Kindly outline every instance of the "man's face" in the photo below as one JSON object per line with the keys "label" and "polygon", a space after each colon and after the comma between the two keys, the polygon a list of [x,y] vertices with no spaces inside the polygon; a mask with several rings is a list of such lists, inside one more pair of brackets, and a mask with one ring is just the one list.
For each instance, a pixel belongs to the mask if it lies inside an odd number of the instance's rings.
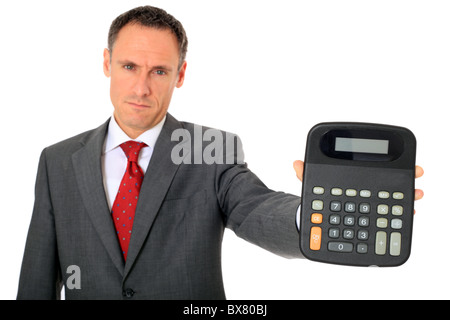
{"label": "man's face", "polygon": [[177,38],[168,30],[162,30],[131,24],[124,27],[120,30],[111,55],[109,51],[105,48],[103,65],[105,76],[111,77],[110,92],[111,101],[114,107],[114,115],[117,122],[124,132],[131,138],[135,138],[161,121],[167,112],[170,103],[174,88],[183,86],[186,65],[185,61],[178,71],[179,61],[179,56]]}

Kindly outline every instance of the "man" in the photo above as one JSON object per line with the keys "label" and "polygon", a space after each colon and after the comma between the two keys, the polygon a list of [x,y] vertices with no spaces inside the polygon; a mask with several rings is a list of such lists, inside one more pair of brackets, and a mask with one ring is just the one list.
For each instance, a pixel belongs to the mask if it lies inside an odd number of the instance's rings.
{"label": "man", "polygon": [[[160,9],[147,6],[134,9],[118,17],[111,25],[107,48],[104,52],[104,74],[111,79],[110,97],[114,108],[113,116],[100,127],[46,148],[41,155],[36,184],[36,198],[21,271],[18,299],[57,299],[64,284],[66,299],[225,299],[221,269],[221,244],[225,226],[232,229],[237,235],[276,254],[290,258],[300,257],[296,217],[300,203],[300,197],[270,190],[240,161],[241,150],[236,136],[178,121],[167,112],[174,89],[183,86],[186,68],[187,39],[181,23]],[[214,161],[198,160],[198,154],[204,155],[208,147],[195,142],[197,134],[225,138],[210,155]],[[294,164],[299,179],[302,175],[302,161]],[[174,132],[180,133],[181,142],[173,138]]]}

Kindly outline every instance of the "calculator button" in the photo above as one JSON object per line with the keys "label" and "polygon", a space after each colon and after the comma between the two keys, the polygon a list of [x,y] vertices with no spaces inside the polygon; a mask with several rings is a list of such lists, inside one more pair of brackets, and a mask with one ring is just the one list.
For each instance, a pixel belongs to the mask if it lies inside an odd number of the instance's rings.
{"label": "calculator button", "polygon": [[401,234],[398,232],[394,232],[391,234],[390,241],[390,255],[395,256],[399,256],[401,252]]}
{"label": "calculator button", "polygon": [[348,215],[344,217],[344,225],[347,226],[354,226],[355,224],[355,217],[353,216]]}
{"label": "calculator button", "polygon": [[398,230],[402,228],[403,224],[401,219],[393,219],[391,222],[391,228],[394,229]]}
{"label": "calculator button", "polygon": [[322,187],[314,187],[313,189],[313,193],[317,195],[321,195],[325,193],[325,189]]}
{"label": "calculator button", "polygon": [[363,214],[371,213],[370,212],[370,204],[366,203],[361,203],[359,206],[359,212]]}
{"label": "calculator button", "polygon": [[390,197],[390,193],[386,191],[382,191],[378,192],[378,197],[381,199],[388,199]]}
{"label": "calculator button", "polygon": [[403,207],[399,205],[396,205],[392,207],[392,214],[396,216],[401,216],[403,213]]}
{"label": "calculator button", "polygon": [[335,239],[339,238],[340,232],[341,231],[337,228],[330,228],[328,234],[329,238],[331,238]]}
{"label": "calculator button", "polygon": [[340,201],[332,201],[330,204],[330,210],[333,212],[340,212],[342,209],[342,205]]}
{"label": "calculator button", "polygon": [[323,201],[319,200],[314,200],[312,203],[312,209],[315,210],[323,210]]}
{"label": "calculator button", "polygon": [[322,230],[320,227],[313,227],[311,228],[310,241],[310,249],[316,251],[320,250],[321,246]]}
{"label": "calculator button", "polygon": [[352,243],[340,242],[329,242],[328,245],[328,249],[329,251],[340,252],[349,253],[353,251],[353,245]]}
{"label": "calculator button", "polygon": [[378,231],[376,234],[375,247],[375,253],[378,255],[385,255],[386,253],[387,240],[387,236],[386,232],[382,231]]}
{"label": "calculator button", "polygon": [[354,230],[350,229],[344,229],[343,232],[343,238],[348,240],[352,240],[354,238],[355,234]]}
{"label": "calculator button", "polygon": [[369,190],[361,190],[360,193],[360,197],[366,198],[370,198],[371,196],[371,191]]}
{"label": "calculator button", "polygon": [[396,200],[403,200],[404,198],[404,194],[401,192],[397,192],[393,193],[393,198]]}
{"label": "calculator button", "polygon": [[366,230],[359,230],[357,234],[357,238],[360,240],[368,240],[369,236],[369,232]]}
{"label": "calculator button", "polygon": [[367,253],[368,251],[368,245],[363,243],[359,243],[358,245],[357,243],[357,249],[356,249],[358,253],[363,254]]}
{"label": "calculator button", "polygon": [[331,225],[339,225],[341,220],[341,217],[338,215],[331,215],[329,221]]}
{"label": "calculator button", "polygon": [[358,225],[362,227],[368,227],[370,223],[370,219],[368,217],[362,216],[358,219]]}
{"label": "calculator button", "polygon": [[377,209],[377,213],[381,215],[387,215],[388,213],[389,208],[388,205],[387,205],[381,204],[383,205],[378,205]]}
{"label": "calculator button", "polygon": [[331,190],[331,194],[334,196],[341,196],[343,194],[343,190],[340,188],[332,188]]}
{"label": "calculator button", "polygon": [[352,213],[356,212],[356,204],[352,202],[348,202],[346,203],[345,204],[345,209],[344,207],[345,212]]}
{"label": "calculator button", "polygon": [[380,228],[387,228],[388,224],[388,220],[385,218],[378,218],[377,221],[377,227]]}
{"label": "calculator button", "polygon": [[357,190],[353,189],[347,189],[346,192],[346,196],[350,197],[354,197],[357,196]]}
{"label": "calculator button", "polygon": [[316,213],[315,213],[311,215],[311,222],[315,224],[321,224],[323,220],[323,218],[322,214]]}

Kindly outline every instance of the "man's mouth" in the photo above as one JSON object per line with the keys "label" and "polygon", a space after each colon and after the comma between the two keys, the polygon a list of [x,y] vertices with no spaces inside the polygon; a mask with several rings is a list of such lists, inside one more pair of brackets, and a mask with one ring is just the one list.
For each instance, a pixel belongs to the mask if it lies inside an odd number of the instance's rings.
{"label": "man's mouth", "polygon": [[126,102],[130,105],[137,108],[149,108],[152,107],[148,105],[135,102]]}

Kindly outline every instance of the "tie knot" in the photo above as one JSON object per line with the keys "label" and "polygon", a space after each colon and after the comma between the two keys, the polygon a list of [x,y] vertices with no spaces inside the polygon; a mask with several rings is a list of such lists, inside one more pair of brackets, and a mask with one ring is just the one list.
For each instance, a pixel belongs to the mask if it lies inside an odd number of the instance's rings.
{"label": "tie knot", "polygon": [[131,140],[121,144],[120,146],[124,152],[128,159],[128,161],[137,162],[138,160],[139,155],[140,151],[142,148],[147,146],[146,144],[142,142],[137,142]]}

